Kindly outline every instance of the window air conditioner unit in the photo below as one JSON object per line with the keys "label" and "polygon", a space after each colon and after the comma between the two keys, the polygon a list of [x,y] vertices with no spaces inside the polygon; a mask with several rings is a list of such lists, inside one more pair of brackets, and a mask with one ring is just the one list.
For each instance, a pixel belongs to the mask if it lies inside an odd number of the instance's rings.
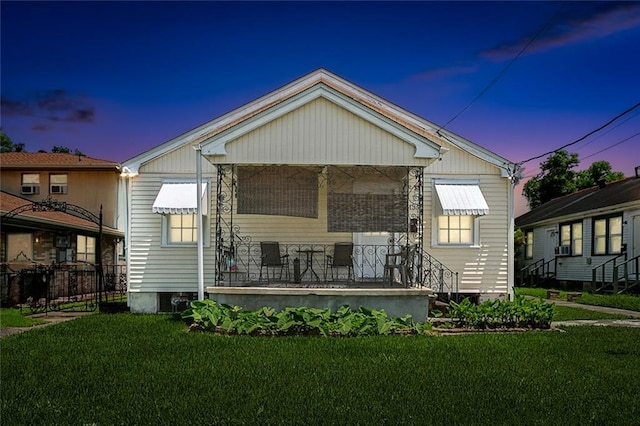
{"label": "window air conditioner unit", "polygon": [[570,246],[566,245],[561,245],[563,246],[559,246],[555,247],[555,255],[558,256],[569,256],[571,253]]}
{"label": "window air conditioner unit", "polygon": [[50,188],[50,193],[55,194],[66,194],[67,192],[67,186],[65,185],[51,185]]}
{"label": "window air conditioner unit", "polygon": [[21,188],[21,193],[24,194],[38,194],[39,192],[39,186],[37,185],[22,185]]}

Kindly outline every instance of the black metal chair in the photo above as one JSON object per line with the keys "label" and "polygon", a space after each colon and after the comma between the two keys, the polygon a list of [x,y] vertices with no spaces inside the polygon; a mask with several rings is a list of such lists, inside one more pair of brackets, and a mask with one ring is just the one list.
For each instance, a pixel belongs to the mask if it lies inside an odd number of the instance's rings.
{"label": "black metal chair", "polygon": [[406,287],[413,283],[413,273],[415,261],[416,249],[416,245],[409,245],[402,247],[398,253],[387,253],[384,268],[384,279],[391,286],[393,282],[394,274],[396,270],[399,272],[402,285]]}
{"label": "black metal chair", "polygon": [[347,268],[347,281],[354,281],[353,272],[353,251],[354,243],[335,243],[333,255],[326,255],[326,259],[325,278],[327,275],[326,270],[331,269],[331,276],[332,280],[335,280],[334,271],[339,268]]}
{"label": "black metal chair", "polygon": [[[269,268],[275,269],[280,268],[279,280],[282,280],[283,270],[286,271],[286,280],[289,280],[289,254],[280,255],[279,242],[260,242],[261,249],[261,264],[259,281],[262,281],[263,275],[263,268],[266,268],[266,275],[267,281],[271,280],[269,273]],[[273,279],[275,279],[275,275],[274,273]]]}

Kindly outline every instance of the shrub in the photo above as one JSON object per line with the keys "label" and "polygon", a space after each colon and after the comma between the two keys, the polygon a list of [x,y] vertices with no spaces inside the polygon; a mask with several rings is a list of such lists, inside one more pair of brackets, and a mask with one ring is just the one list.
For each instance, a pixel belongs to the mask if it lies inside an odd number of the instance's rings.
{"label": "shrub", "polygon": [[483,329],[490,328],[540,328],[545,329],[550,328],[551,321],[553,316],[553,305],[538,299],[527,299],[522,295],[516,295],[514,301],[490,300],[478,305],[474,304],[467,298],[463,299],[460,303],[450,302],[449,315],[456,326],[461,327],[479,328]]}
{"label": "shrub", "polygon": [[363,307],[353,310],[347,306],[340,307],[336,312],[326,309],[304,307],[286,308],[280,312],[270,307],[264,307],[256,311],[243,311],[241,307],[225,305],[209,299],[191,302],[190,308],[184,311],[181,315],[191,330],[210,331],[226,334],[271,335],[308,335],[341,336],[382,335],[395,333],[414,334],[423,333],[431,328],[427,323],[415,323],[410,315],[400,318],[390,318],[384,310],[376,310]]}

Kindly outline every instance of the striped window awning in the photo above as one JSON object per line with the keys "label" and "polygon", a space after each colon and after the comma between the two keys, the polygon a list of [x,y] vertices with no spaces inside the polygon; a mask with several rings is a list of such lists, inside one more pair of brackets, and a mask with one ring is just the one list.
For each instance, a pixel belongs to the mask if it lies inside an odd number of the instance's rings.
{"label": "striped window awning", "polygon": [[478,185],[472,184],[436,184],[435,188],[443,210],[443,215],[472,215],[477,216],[489,214],[489,207]]}
{"label": "striped window awning", "polygon": [[[152,207],[153,213],[166,214],[197,214],[197,184],[195,183],[164,183],[157,195]],[[202,214],[207,215],[208,206],[206,194],[207,188],[207,183],[202,183]]]}

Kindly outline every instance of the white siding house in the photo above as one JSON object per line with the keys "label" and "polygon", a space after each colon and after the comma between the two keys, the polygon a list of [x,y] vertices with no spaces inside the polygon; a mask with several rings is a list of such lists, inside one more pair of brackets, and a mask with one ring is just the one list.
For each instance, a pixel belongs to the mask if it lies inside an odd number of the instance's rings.
{"label": "white siding house", "polygon": [[[127,236],[131,311],[155,312],[169,308],[167,300],[178,301],[203,291],[211,297],[236,288],[262,287],[357,289],[365,297],[382,290],[406,294],[425,294],[426,289],[440,295],[474,294],[484,298],[509,297],[513,284],[513,163],[427,121],[321,68],[264,96],[123,163],[128,190],[129,216]],[[260,242],[277,241],[287,265],[277,279],[265,282]],[[328,270],[335,243],[353,243],[352,273],[339,270],[337,280]],[[387,255],[405,247],[416,247],[404,277],[386,267]],[[191,184],[192,204],[164,198],[169,185]],[[202,192],[202,251],[199,255],[197,217],[192,210],[196,204],[199,166]]]}
{"label": "white siding house", "polygon": [[523,285],[541,285],[548,280],[548,285],[558,285],[572,289],[621,292],[638,288],[638,264],[640,256],[640,177],[636,176],[590,188],[552,200],[516,218],[516,226],[524,231],[526,242],[518,273],[518,277]]}

